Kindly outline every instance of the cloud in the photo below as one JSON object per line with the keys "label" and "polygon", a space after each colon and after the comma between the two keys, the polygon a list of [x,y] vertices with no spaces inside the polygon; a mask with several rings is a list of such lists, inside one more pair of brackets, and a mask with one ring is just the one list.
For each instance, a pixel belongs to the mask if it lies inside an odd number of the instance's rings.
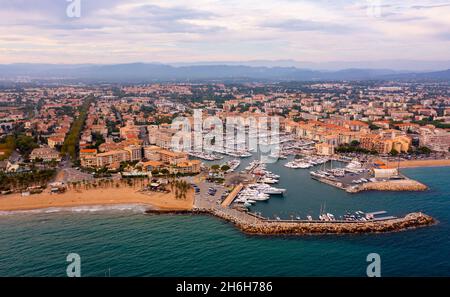
{"label": "cloud", "polygon": [[179,7],[165,7],[154,5],[141,5],[127,9],[125,14],[122,10],[112,14],[108,17],[118,20],[131,23],[137,26],[141,26],[145,28],[155,29],[159,32],[174,33],[198,33],[217,32],[223,30],[224,28],[217,26],[204,26],[191,23],[194,20],[204,20],[212,18],[213,14],[209,12],[189,8]]}
{"label": "cloud", "polygon": [[0,63],[21,62],[109,63],[120,62],[171,62],[201,60],[205,61],[218,60],[290,59],[315,61],[332,60],[355,60],[409,58],[449,59],[450,47],[448,36],[450,24],[448,17],[450,3],[430,0],[412,0],[407,2],[398,0],[380,0],[381,15],[377,17],[368,16],[368,5],[377,1],[355,0],[191,0],[81,0],[81,18],[67,18],[66,11],[68,2],[64,0],[0,0],[0,40],[1,48]]}
{"label": "cloud", "polygon": [[450,3],[441,3],[443,4],[427,5],[413,5],[409,6],[409,8],[414,9],[419,9],[417,10],[423,9],[427,9],[443,7],[449,7],[450,5]]}
{"label": "cloud", "polygon": [[286,20],[275,22],[270,22],[263,24],[263,27],[269,27],[274,28],[285,31],[315,31],[333,34],[340,34],[352,32],[352,28],[343,25],[332,23],[311,21],[307,20],[295,19]]}

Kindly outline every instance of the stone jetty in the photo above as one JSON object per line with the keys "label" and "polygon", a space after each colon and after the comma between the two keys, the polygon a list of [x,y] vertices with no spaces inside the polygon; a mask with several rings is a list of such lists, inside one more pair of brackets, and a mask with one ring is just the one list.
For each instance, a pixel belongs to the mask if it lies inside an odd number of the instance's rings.
{"label": "stone jetty", "polygon": [[[402,217],[387,217],[362,221],[354,221],[338,220],[334,221],[306,220],[272,220],[253,213],[215,203],[206,199],[203,203],[197,203],[195,207],[191,210],[160,210],[152,208],[146,211],[147,214],[201,215],[211,215],[222,219],[233,224],[242,231],[247,234],[266,235],[302,235],[325,234],[352,234],[393,232],[432,225],[437,222],[431,217],[422,213],[412,213]],[[408,189],[413,185],[421,184],[411,180],[401,180],[402,190]],[[390,186],[398,181],[389,181]],[[391,186],[385,190],[393,190]]]}
{"label": "stone jetty", "polygon": [[212,214],[233,223],[244,232],[249,234],[270,235],[302,235],[325,234],[349,234],[372,233],[377,233],[394,232],[431,225],[437,222],[431,217],[422,213],[412,213],[405,216],[405,217],[379,221],[351,222],[336,221],[328,222],[307,222],[303,221],[299,222],[290,222],[266,221],[256,218],[251,218],[247,221],[220,211],[213,211]]}

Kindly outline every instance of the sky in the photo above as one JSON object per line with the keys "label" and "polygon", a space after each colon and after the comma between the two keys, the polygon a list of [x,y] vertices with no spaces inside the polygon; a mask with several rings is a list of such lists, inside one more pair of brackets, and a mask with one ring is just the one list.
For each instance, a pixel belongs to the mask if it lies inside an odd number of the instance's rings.
{"label": "sky", "polygon": [[[310,0],[144,0],[0,0],[0,63],[62,63],[66,64],[85,63],[109,64],[113,63],[150,62],[169,63],[207,61],[291,60],[314,62],[341,61],[371,61],[397,59],[422,60],[450,60],[450,1],[400,0]],[[79,1],[80,15],[76,14]]]}

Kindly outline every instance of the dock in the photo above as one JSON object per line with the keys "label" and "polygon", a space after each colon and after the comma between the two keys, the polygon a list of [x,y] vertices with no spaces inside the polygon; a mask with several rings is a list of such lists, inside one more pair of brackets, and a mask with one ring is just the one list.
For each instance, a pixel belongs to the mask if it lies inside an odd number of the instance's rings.
{"label": "dock", "polygon": [[242,190],[244,186],[241,182],[241,184],[237,185],[233,190],[225,199],[222,203],[221,205],[224,207],[227,207],[231,205],[231,204],[235,199],[241,190]]}

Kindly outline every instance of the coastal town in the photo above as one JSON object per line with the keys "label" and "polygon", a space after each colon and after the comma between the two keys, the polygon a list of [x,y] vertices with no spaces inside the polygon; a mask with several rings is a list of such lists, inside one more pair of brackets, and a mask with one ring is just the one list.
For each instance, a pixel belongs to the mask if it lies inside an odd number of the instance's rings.
{"label": "coastal town", "polygon": [[[348,223],[361,224],[372,224],[375,231],[392,230],[400,226],[410,227],[416,224],[430,224],[433,219],[423,214],[414,214],[399,218],[392,216],[380,216],[386,211],[333,214],[321,210],[319,214],[286,218],[252,212],[251,206],[290,190],[280,188],[276,185],[283,177],[267,169],[265,164],[284,161],[283,166],[294,172],[307,170],[311,178],[327,187],[331,186],[350,193],[365,191],[426,191],[427,186],[401,173],[403,167],[450,166],[450,100],[448,83],[380,82],[294,83],[175,83],[136,85],[72,85],[20,84],[3,86],[0,91],[0,211],[14,211],[41,208],[120,204],[141,204],[149,206],[149,212],[208,212],[233,222],[251,233],[261,233],[274,223],[286,233],[308,233],[302,224],[327,223],[326,232],[346,232]],[[229,135],[224,130],[230,118],[242,120]],[[174,123],[180,117],[191,127],[181,132]],[[260,124],[268,119],[271,124],[262,134]],[[218,120],[220,124],[208,125],[207,118]],[[269,153],[261,152],[266,145],[272,147]],[[199,139],[200,148],[190,144]],[[183,139],[181,147],[173,144],[179,144],[179,134]],[[199,116],[204,120],[198,124],[195,116]],[[238,133],[243,138],[236,141]]]}

